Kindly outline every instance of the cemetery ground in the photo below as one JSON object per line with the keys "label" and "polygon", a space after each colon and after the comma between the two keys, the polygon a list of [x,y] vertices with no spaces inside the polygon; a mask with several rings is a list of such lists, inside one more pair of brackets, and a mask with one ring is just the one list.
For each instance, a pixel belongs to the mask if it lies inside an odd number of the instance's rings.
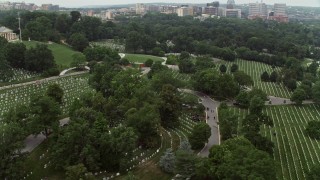
{"label": "cemetery ground", "polygon": [[[55,61],[58,66],[59,70],[61,70],[65,69],[69,67],[71,62],[72,62],[72,55],[76,53],[76,51],[65,45],[54,43],[50,44],[46,43],[43,44],[46,44],[51,51],[52,51]],[[32,41],[23,41],[23,42],[26,46],[28,48],[36,46],[37,43],[41,43],[42,42]]]}
{"label": "cemetery ground", "polygon": [[163,62],[164,60],[160,57],[150,55],[138,54],[126,54],[125,58],[129,60],[129,62],[140,63],[144,63],[146,60],[151,59],[155,62],[157,61],[159,62]]}
{"label": "cemetery ground", "polygon": [[63,114],[68,113],[67,109],[72,103],[74,99],[80,97],[80,94],[90,91],[94,91],[89,86],[88,82],[89,74],[81,74],[81,75],[62,77],[57,79],[51,80],[46,81],[32,84],[3,90],[0,91],[0,111],[2,116],[6,112],[11,108],[19,104],[28,104],[30,101],[30,97],[35,95],[44,94],[49,84],[55,83],[59,84],[64,91],[64,97],[62,106]]}
{"label": "cemetery ground", "polygon": [[95,46],[99,46],[106,47],[111,49],[116,50],[120,53],[126,52],[125,51],[125,47],[124,43],[116,42],[116,40],[110,39],[106,39],[108,40],[103,40],[94,42],[90,42],[90,45]]}
{"label": "cemetery ground", "polygon": [[267,94],[272,96],[286,98],[290,98],[292,93],[282,84],[275,83],[271,82],[262,82],[260,76],[261,78],[261,74],[265,71],[267,71],[269,75],[274,71],[279,71],[282,69],[276,66],[274,70],[271,65],[268,65],[263,63],[244,60],[238,59],[237,60],[233,62],[224,61],[220,61],[216,64],[216,68],[219,72],[219,68],[221,64],[225,64],[227,67],[227,72],[230,73],[230,69],[232,65],[233,64],[237,64],[239,68],[240,71],[244,71],[246,73],[251,76],[254,82],[254,87],[256,87],[262,90],[267,93]]}
{"label": "cemetery ground", "polygon": [[[315,120],[319,121],[320,115],[319,105],[311,104],[312,105],[294,106],[296,105],[276,106],[267,106],[264,111],[264,112],[272,118],[274,127],[265,126],[261,127],[261,134],[271,139],[274,144],[274,152],[273,156],[277,166],[277,175],[278,179],[306,179],[306,174],[314,164],[320,162],[320,141],[314,140],[305,134],[305,129],[309,121]],[[240,115],[238,126],[238,133],[241,134],[241,121],[249,111],[245,110],[242,110],[238,108],[232,108],[233,112]]]}

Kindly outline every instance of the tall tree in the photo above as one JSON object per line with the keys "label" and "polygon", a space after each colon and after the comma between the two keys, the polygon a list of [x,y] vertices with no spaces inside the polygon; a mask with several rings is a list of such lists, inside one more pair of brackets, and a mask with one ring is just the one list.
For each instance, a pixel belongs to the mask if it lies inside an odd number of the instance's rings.
{"label": "tall tree", "polygon": [[25,57],[24,55],[26,50],[26,46],[22,43],[9,43],[6,48],[7,58],[8,61],[10,65],[14,68],[25,68]]}
{"label": "tall tree", "polygon": [[76,50],[82,52],[85,48],[89,46],[89,42],[85,35],[81,33],[75,33],[71,35],[68,41],[69,44]]}
{"label": "tall tree", "polygon": [[57,102],[56,102],[51,98],[47,96],[35,96],[37,97],[32,97],[29,107],[30,107],[30,115],[29,119],[31,120],[33,133],[39,133],[44,130],[45,135],[48,136],[51,130],[57,130],[59,123],[58,119],[61,112],[60,108]]}
{"label": "tall tree", "polygon": [[207,143],[209,138],[210,138],[211,134],[211,129],[209,125],[205,123],[200,123],[195,126],[194,127],[190,136],[189,137],[189,141],[192,147],[192,149],[200,149]]}
{"label": "tall tree", "polygon": [[60,84],[52,84],[48,86],[46,93],[46,95],[50,97],[56,101],[57,103],[62,104],[63,102],[64,91],[63,90],[59,85]]}
{"label": "tall tree", "polygon": [[52,52],[46,45],[42,44],[38,44],[34,47],[32,47],[26,51],[25,56],[25,61],[26,69],[30,71],[43,72],[55,67],[56,66]]}
{"label": "tall tree", "polygon": [[181,100],[178,93],[177,89],[171,85],[165,85],[162,87],[162,91],[160,93],[160,98],[161,100],[159,109],[160,113],[161,125],[165,127],[171,127],[171,128],[175,127],[179,124],[179,120],[178,119],[181,112]]}
{"label": "tall tree", "polygon": [[159,163],[159,165],[164,171],[168,173],[172,173],[174,172],[175,164],[176,159],[173,151],[171,150],[173,149],[167,149],[164,154],[165,155],[161,156]]}

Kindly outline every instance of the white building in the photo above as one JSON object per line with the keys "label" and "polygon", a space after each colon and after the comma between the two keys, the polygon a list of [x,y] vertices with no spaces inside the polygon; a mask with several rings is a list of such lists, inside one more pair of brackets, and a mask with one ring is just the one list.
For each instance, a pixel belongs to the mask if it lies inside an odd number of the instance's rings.
{"label": "white building", "polygon": [[249,17],[247,18],[252,19],[259,18],[266,19],[268,14],[267,5],[264,3],[249,3]]}
{"label": "white building", "polygon": [[138,3],[136,5],[136,14],[144,14],[146,11],[146,6],[144,4]]}
{"label": "white building", "polygon": [[10,29],[2,26],[1,28],[0,26],[0,36],[3,37],[8,41],[13,41],[18,40],[16,33],[13,33],[13,30]]}
{"label": "white building", "polygon": [[106,14],[106,19],[110,20],[114,19],[113,13],[111,11],[107,11]]}
{"label": "white building", "polygon": [[274,6],[274,16],[286,16],[286,4],[275,3]]}
{"label": "white building", "polygon": [[178,8],[177,11],[178,16],[183,17],[183,16],[187,16],[191,15],[192,17],[193,13],[193,8],[185,7],[180,7],[182,8]]}

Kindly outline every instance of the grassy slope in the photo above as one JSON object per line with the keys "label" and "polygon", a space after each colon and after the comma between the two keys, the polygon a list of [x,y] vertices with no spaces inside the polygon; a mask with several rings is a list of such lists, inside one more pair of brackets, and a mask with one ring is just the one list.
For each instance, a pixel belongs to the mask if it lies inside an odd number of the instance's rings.
{"label": "grassy slope", "polygon": [[[47,47],[51,50],[52,50],[56,63],[60,66],[59,67],[65,68],[69,67],[70,64],[72,60],[72,55],[76,53],[77,52],[73,50],[69,47],[65,45],[57,44],[56,43],[50,44],[44,43],[49,46]],[[36,45],[37,43],[41,43],[40,42],[32,41],[24,41],[23,43],[29,48]]]}
{"label": "grassy slope", "polygon": [[270,82],[262,82],[260,77],[263,72],[266,71],[270,74],[275,70],[276,71],[280,71],[279,67],[274,68],[276,69],[272,69],[272,66],[262,63],[250,61],[242,60],[239,59],[233,62],[223,61],[218,62],[216,68],[219,72],[219,66],[224,63],[227,67],[228,71],[228,73],[230,73],[230,69],[232,65],[232,64],[236,64],[239,66],[239,70],[243,71],[252,77],[252,78],[254,82],[254,87],[261,89],[269,95],[274,96],[286,98],[290,98],[292,93],[292,92],[288,91],[288,90],[284,85]]}
{"label": "grassy slope", "polygon": [[[288,105],[286,106],[269,106],[263,111],[272,118],[275,127],[263,126],[261,128],[261,134],[271,139],[274,144],[274,157],[277,168],[277,177],[280,179],[305,179],[306,174],[312,166],[314,164],[320,162],[320,141],[313,140],[306,135],[305,128],[310,120],[319,120],[320,116],[319,105],[308,105],[298,106]],[[236,108],[232,108],[234,113],[240,115],[239,120],[239,131],[241,128],[241,121],[249,111]]]}
{"label": "grassy slope", "polygon": [[165,61],[160,57],[148,55],[138,54],[126,54],[125,58],[129,60],[131,62],[143,63],[148,59],[152,59],[154,61],[161,61],[159,62]]}

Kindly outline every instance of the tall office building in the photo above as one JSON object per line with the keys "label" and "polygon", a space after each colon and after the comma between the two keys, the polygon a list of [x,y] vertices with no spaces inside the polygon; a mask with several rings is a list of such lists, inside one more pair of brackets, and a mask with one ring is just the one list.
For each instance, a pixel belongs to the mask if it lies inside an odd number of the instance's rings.
{"label": "tall office building", "polygon": [[267,6],[265,3],[249,3],[249,17],[247,18],[252,19],[260,18],[265,19],[266,19],[268,15]]}
{"label": "tall office building", "polygon": [[146,6],[144,4],[138,3],[136,5],[136,14],[144,14],[146,10]]}
{"label": "tall office building", "polygon": [[233,0],[228,0],[227,3],[227,9],[234,9],[235,5],[235,1]]}
{"label": "tall office building", "polygon": [[286,4],[275,3],[274,6],[274,15],[277,16],[286,16]]}
{"label": "tall office building", "polygon": [[207,7],[204,8],[204,14],[215,15],[217,16],[219,11],[219,1],[215,1],[211,3],[207,3]]}

